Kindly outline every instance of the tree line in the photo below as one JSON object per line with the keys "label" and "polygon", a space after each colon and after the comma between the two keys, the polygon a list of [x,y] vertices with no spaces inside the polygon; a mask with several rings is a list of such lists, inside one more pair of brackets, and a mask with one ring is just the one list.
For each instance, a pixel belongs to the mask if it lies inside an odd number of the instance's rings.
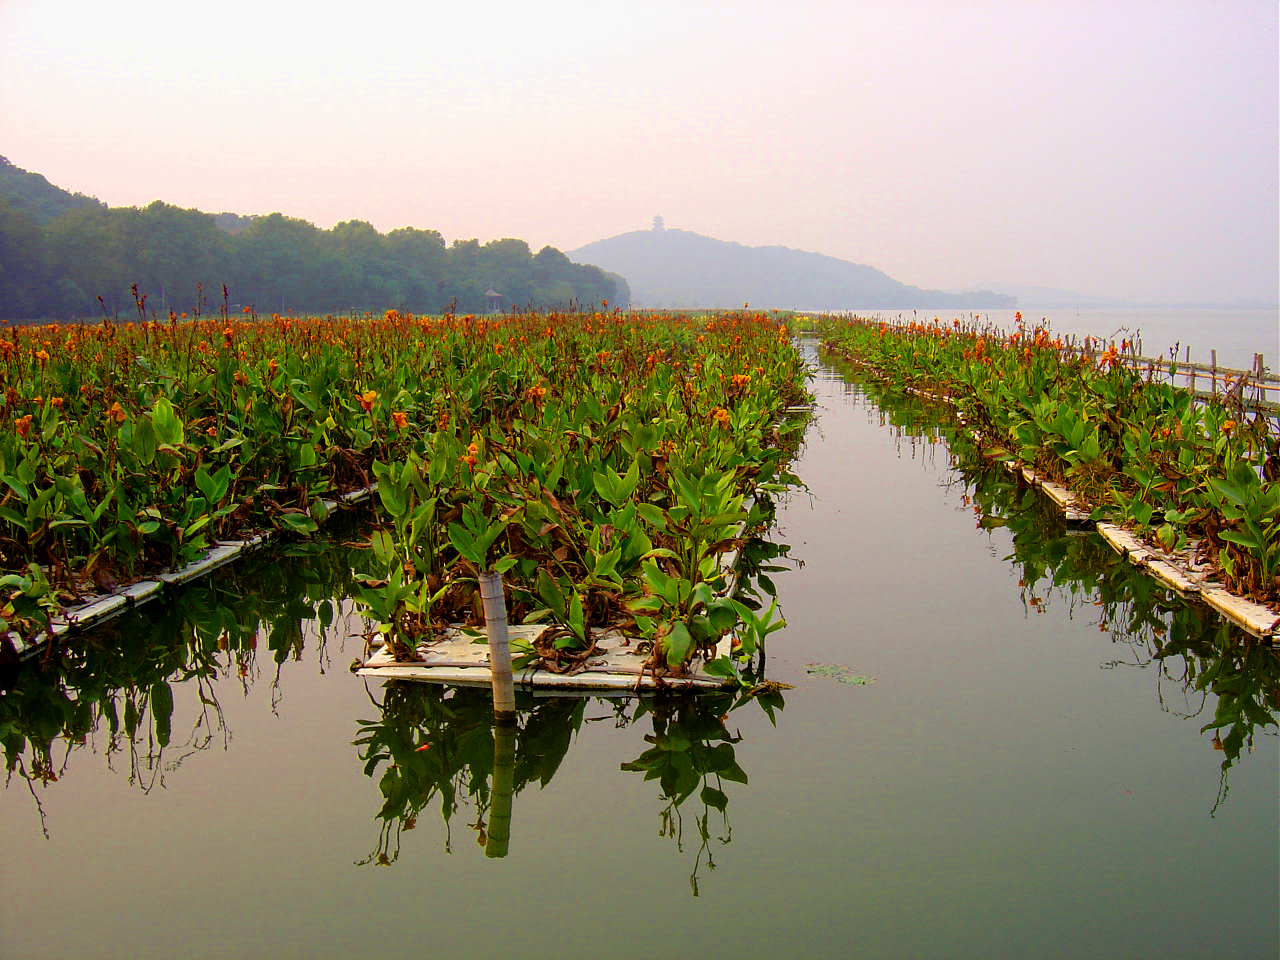
{"label": "tree line", "polygon": [[[495,304],[486,292],[497,291],[502,309],[600,304],[604,300],[626,304],[630,295],[624,279],[594,266],[574,263],[550,245],[534,254],[523,239],[457,240],[448,245],[438,231],[405,227],[383,234],[364,221],[344,221],[329,229],[277,213],[249,218],[221,215],[227,230],[210,214],[157,201],[145,207],[107,207],[95,201],[53,204],[44,196],[39,210],[13,189],[0,189],[0,317],[11,319],[61,319],[133,313],[135,284],[149,314],[213,312],[222,307],[225,285],[227,305],[269,312],[325,313],[395,309],[413,313],[486,312]],[[7,171],[33,177],[7,163]],[[0,188],[8,187],[10,179],[0,176]]]}

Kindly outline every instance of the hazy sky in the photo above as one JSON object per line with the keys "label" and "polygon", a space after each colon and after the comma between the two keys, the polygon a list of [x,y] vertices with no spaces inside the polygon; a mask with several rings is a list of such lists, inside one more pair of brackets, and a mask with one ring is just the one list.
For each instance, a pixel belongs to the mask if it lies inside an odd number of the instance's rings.
{"label": "hazy sky", "polygon": [[342,3],[0,0],[0,154],[62,186],[123,206],[160,199],[209,211],[283,212],[324,225],[361,218],[384,230],[406,225],[438,229],[448,238],[513,236],[566,249],[647,225],[660,212],[668,225],[750,244],[781,244],[871,264],[907,283],[950,289],[987,281],[1047,285],[1124,297],[1164,300],[1276,299],[1280,187],[1280,38],[1276,0],[931,2],[492,2],[488,0]]}

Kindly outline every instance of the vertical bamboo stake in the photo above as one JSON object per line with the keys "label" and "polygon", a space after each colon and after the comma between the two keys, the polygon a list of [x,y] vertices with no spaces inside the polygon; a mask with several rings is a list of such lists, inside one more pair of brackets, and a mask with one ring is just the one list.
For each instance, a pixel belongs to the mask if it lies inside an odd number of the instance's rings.
{"label": "vertical bamboo stake", "polygon": [[1217,387],[1216,380],[1217,368],[1216,353],[1216,349],[1211,349],[1211,362],[1210,366],[1211,378],[1211,395],[1216,397],[1216,391]]}
{"label": "vertical bamboo stake", "polygon": [[490,858],[501,858],[507,856],[511,830],[516,734],[516,725],[513,719],[498,719],[494,731],[494,772],[492,785],[490,813],[485,846],[485,857]]}
{"label": "vertical bamboo stake", "polygon": [[507,626],[507,614],[501,574],[489,570],[480,574],[479,583],[487,631],[495,716],[500,720],[515,720],[513,680]]}

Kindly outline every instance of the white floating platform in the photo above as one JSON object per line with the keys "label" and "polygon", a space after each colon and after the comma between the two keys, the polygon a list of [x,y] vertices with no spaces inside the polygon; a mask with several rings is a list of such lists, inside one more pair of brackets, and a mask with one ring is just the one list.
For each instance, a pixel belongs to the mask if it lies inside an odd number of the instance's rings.
{"label": "white floating platform", "polygon": [[1184,594],[1197,595],[1226,618],[1253,635],[1265,639],[1273,638],[1280,629],[1280,614],[1269,608],[1231,593],[1219,582],[1213,581],[1188,568],[1187,558],[1171,555],[1137,539],[1128,530],[1109,523],[1098,523],[1096,527],[1100,535],[1118,552],[1132,563],[1146,568],[1165,583]]}
{"label": "white floating platform", "polygon": [[[663,690],[714,690],[733,685],[731,681],[693,671],[689,676],[656,678],[642,669],[649,655],[636,652],[635,641],[612,629],[593,631],[598,647],[598,655],[591,658],[585,669],[572,675],[559,674],[543,669],[513,670],[515,686],[542,691],[594,691],[618,693]],[[480,628],[450,627],[442,639],[418,646],[417,651],[422,660],[417,662],[397,662],[384,646],[375,651],[356,672],[360,676],[461,685],[490,686],[491,680],[486,633]],[[523,640],[531,642],[549,627],[545,624],[508,626],[509,641]],[[717,648],[717,655],[729,653],[731,640],[725,637]],[[519,657],[517,648],[512,646],[513,661]]]}

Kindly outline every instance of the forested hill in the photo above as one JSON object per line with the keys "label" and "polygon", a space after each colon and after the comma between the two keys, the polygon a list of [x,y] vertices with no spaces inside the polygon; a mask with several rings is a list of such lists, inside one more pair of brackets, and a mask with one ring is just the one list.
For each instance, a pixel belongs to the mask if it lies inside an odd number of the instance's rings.
{"label": "forested hill", "polygon": [[549,246],[534,254],[524,240],[456,240],[448,245],[437,231],[403,227],[383,234],[367,223],[353,219],[324,230],[306,221],[277,214],[252,217],[221,214],[223,229],[214,215],[157,201],[143,208],[107,206],[60,189],[4,160],[0,172],[0,318],[17,319],[102,316],[103,302],[108,313],[134,313],[133,283],[146,298],[147,312],[196,312],[199,285],[204,286],[202,313],[220,308],[224,283],[230,304],[266,312],[380,311],[390,308],[419,313],[442,313],[453,304],[459,312],[488,312],[490,288],[500,294],[503,308],[600,304],[604,300],[626,303],[630,295],[625,281],[595,266],[572,263],[565,254]]}
{"label": "forested hill", "polygon": [[637,306],[699,308],[740,306],[745,302],[758,307],[826,310],[873,309],[999,308],[1016,306],[1016,298],[984,291],[956,295],[902,284],[873,267],[780,246],[750,247],[681,230],[657,228],[635,231],[585,245],[568,253],[574,259],[625,275],[632,290],[633,303]]}
{"label": "forested hill", "polygon": [[43,226],[62,214],[75,210],[88,208],[103,209],[105,205],[95,198],[78,193],[71,193],[50,183],[43,175],[27,171],[12,164],[7,158],[0,156],[0,196]]}

